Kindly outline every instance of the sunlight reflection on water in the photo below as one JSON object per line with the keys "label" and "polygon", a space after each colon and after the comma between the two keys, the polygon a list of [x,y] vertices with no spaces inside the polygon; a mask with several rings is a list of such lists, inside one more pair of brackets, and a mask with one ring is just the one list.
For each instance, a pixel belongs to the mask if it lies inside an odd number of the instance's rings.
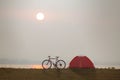
{"label": "sunlight reflection on water", "polygon": [[[42,66],[43,65],[37,64],[31,64],[27,65],[17,64],[0,64],[0,68],[26,68],[30,69],[28,68],[37,69],[43,69]],[[116,69],[120,69],[120,65],[95,65],[96,68],[104,68],[115,67]]]}
{"label": "sunlight reflection on water", "polygon": [[43,69],[41,65],[37,64],[24,65],[12,64],[0,64],[0,68],[26,68],[39,69]]}

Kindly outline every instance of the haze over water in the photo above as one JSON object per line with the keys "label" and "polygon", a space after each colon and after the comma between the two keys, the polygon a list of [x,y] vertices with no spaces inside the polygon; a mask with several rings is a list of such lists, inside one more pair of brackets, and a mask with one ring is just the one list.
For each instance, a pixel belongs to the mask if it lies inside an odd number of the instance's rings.
{"label": "haze over water", "polygon": [[[24,64],[0,64],[0,68],[18,68],[25,69],[23,68],[28,69],[43,69],[42,65],[40,64],[26,64],[28,65]],[[118,65],[95,65],[95,68],[113,68],[114,67],[116,69],[120,69],[120,66]],[[67,69],[69,65],[67,65],[66,67]]]}

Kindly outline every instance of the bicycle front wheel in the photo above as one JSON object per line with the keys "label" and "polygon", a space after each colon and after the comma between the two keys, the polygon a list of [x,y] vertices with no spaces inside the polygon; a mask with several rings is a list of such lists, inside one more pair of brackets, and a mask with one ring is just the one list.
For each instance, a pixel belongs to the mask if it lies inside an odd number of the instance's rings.
{"label": "bicycle front wheel", "polygon": [[67,66],[66,65],[65,61],[61,60],[58,60],[56,63],[56,67],[59,69],[63,69]]}
{"label": "bicycle front wheel", "polygon": [[51,68],[52,64],[53,63],[49,60],[44,60],[42,63],[42,65],[43,69],[47,69]]}

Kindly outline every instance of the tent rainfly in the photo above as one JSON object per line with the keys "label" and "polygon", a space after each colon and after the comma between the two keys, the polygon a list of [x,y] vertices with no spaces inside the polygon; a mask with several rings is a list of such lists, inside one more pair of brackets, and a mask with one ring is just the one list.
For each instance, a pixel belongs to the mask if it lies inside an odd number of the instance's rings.
{"label": "tent rainfly", "polygon": [[71,61],[69,65],[69,68],[95,68],[94,65],[90,59],[86,56],[77,56],[75,57],[71,60]]}

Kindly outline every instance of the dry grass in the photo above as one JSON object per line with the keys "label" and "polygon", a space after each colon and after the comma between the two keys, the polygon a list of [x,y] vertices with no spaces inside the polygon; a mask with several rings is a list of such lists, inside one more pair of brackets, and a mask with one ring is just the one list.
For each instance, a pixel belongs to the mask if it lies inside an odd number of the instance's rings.
{"label": "dry grass", "polygon": [[0,68],[0,80],[120,80],[120,70],[118,69],[73,69],[75,70],[67,69],[60,70],[52,69],[47,70],[35,69],[20,69],[4,68]]}

